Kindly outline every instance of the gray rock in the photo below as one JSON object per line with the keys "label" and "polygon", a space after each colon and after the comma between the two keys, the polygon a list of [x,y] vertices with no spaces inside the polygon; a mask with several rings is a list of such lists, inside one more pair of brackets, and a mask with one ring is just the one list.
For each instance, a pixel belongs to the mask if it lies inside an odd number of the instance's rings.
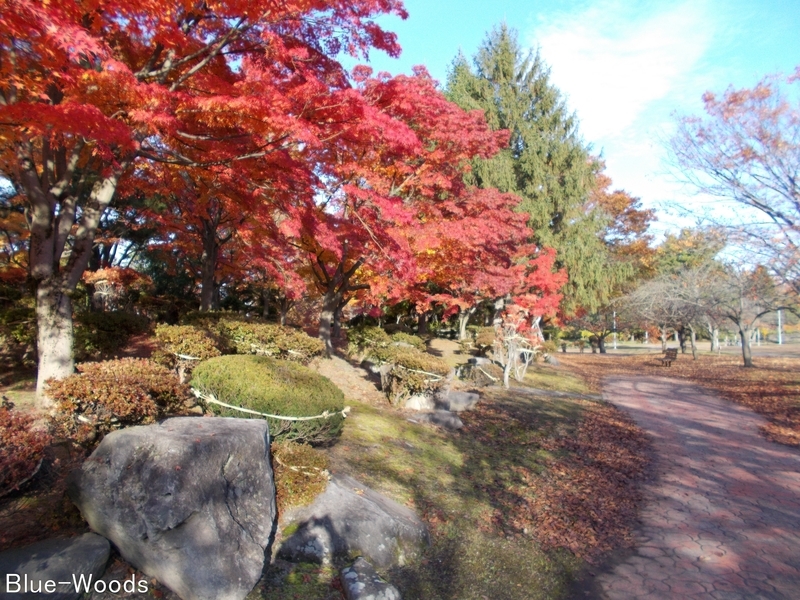
{"label": "gray rock", "polygon": [[472,357],[468,359],[468,363],[473,365],[482,366],[491,365],[492,361],[488,358],[484,357]]}
{"label": "gray rock", "polygon": [[416,394],[407,399],[404,405],[406,409],[418,411],[425,410],[432,410],[435,406],[434,400],[430,397],[422,394]]}
{"label": "gray rock", "polygon": [[544,362],[551,365],[558,366],[560,363],[556,356],[552,354],[546,354],[544,357]]}
{"label": "gray rock", "polygon": [[463,422],[457,414],[446,410],[436,410],[427,412],[421,412],[413,416],[417,422],[433,424],[448,430],[457,430],[463,428]]}
{"label": "gray rock", "polygon": [[294,562],[330,563],[335,560],[348,559],[355,555],[360,555],[382,568],[404,564],[416,556],[429,542],[427,527],[413,511],[381,495],[348,476],[335,475],[329,483],[325,491],[310,506],[291,511],[286,517],[287,528],[295,530],[281,542],[277,554],[279,558]]}
{"label": "gray rock", "polygon": [[[104,538],[91,532],[75,538],[46,540],[22,548],[10,550],[0,553],[0,600],[17,600],[39,598],[46,598],[54,600],[75,600],[83,594],[84,589],[76,586],[82,582],[90,584],[102,575],[110,554],[110,543]],[[67,585],[57,585],[64,581]]]}
{"label": "gray rock", "polygon": [[480,400],[480,395],[473,392],[466,392],[451,390],[436,395],[436,408],[443,410],[454,412],[460,412],[473,409]]}
{"label": "gray rock", "polygon": [[167,420],[158,425],[129,428],[110,433],[70,480],[69,493],[92,528],[112,541],[126,561],[149,576],[156,578],[185,600],[242,600],[259,580],[276,517],[275,490],[269,458],[269,433],[265,420],[179,417]]}
{"label": "gray rock", "polygon": [[402,600],[399,592],[395,587],[381,579],[370,563],[359,556],[352,566],[342,569],[340,573],[346,600]]}

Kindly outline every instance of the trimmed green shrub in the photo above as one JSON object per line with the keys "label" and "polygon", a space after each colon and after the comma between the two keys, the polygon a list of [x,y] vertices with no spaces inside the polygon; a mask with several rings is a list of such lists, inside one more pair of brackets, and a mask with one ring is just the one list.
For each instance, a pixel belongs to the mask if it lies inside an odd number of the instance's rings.
{"label": "trimmed green shrub", "polygon": [[54,418],[58,434],[75,439],[78,443],[88,446],[99,442],[105,434],[113,430],[134,425],[151,423],[164,416],[183,412],[185,401],[191,398],[191,391],[187,386],[178,382],[169,370],[149,360],[127,358],[123,359],[81,364],[77,366],[79,372],[61,380],[49,380],[47,393],[56,403],[58,412]]}
{"label": "trimmed green shrub", "polygon": [[403,332],[396,332],[390,335],[392,343],[407,344],[421,351],[425,352],[427,347],[424,340],[420,337]]}
{"label": "trimmed green shrub", "polygon": [[0,497],[16,489],[34,474],[44,455],[44,451],[51,441],[50,435],[46,431],[34,428],[34,417],[13,410],[10,405],[3,403],[0,406]]}
{"label": "trimmed green shrub", "polygon": [[170,368],[174,368],[179,359],[179,355],[191,357],[202,360],[222,355],[225,345],[224,341],[217,335],[203,327],[191,325],[157,325],[155,335],[161,347],[161,351],[156,358],[157,362]]}
{"label": "trimmed green shrub", "polygon": [[396,333],[400,333],[411,334],[412,330],[404,324],[391,323],[387,323],[382,327],[388,334],[392,335]]}
{"label": "trimmed green shrub", "polygon": [[327,456],[322,452],[308,445],[286,440],[281,440],[271,444],[271,452],[276,492],[277,508],[279,514],[292,507],[303,506],[309,504],[321,493],[325,490],[329,476]]}
{"label": "trimmed green shrub", "polygon": [[347,335],[349,347],[348,350],[350,354],[369,353],[370,349],[388,347],[392,342],[391,337],[380,327],[364,325],[359,325],[348,330]]}
{"label": "trimmed green shrub", "polygon": [[237,313],[222,311],[190,311],[182,316],[180,321],[182,325],[198,325],[204,327],[209,327],[223,318],[234,319],[245,319]]}
{"label": "trimmed green shrub", "polygon": [[225,317],[218,320],[215,329],[239,354],[251,354],[264,355],[299,362],[306,364],[315,357],[324,354],[324,344],[321,340],[311,337],[304,332],[296,329],[255,320],[233,319]]}
{"label": "trimmed green shrub", "polygon": [[548,340],[541,343],[539,349],[537,353],[537,357],[542,354],[555,354],[558,350],[558,342],[554,340]]}
{"label": "trimmed green shrub", "polygon": [[79,361],[107,357],[123,348],[131,336],[147,332],[150,327],[150,322],[146,317],[123,311],[110,311],[106,312],[86,312],[76,315],[75,322],[74,347],[75,359]]}
{"label": "trimmed green shrub", "polygon": [[391,366],[388,370],[384,370],[382,376],[382,388],[390,402],[396,404],[415,394],[431,393],[443,386],[451,370],[446,362],[426,352],[426,344],[420,337],[400,332],[396,332],[390,336],[382,328],[371,326],[357,326],[348,331],[349,350],[350,354],[370,359]]}
{"label": "trimmed green shrub", "polygon": [[[312,444],[324,444],[330,442],[341,433],[344,418],[340,413],[344,406],[344,395],[330,380],[299,364],[264,356],[248,355],[228,355],[210,359],[199,364],[193,372],[191,386],[205,394],[211,393],[218,400],[234,406],[265,413],[290,417],[302,417],[319,415],[326,411],[339,413],[327,418],[303,421],[289,421],[267,418],[273,437],[300,441]],[[209,403],[208,408],[217,414],[224,416],[262,418],[257,416]]]}
{"label": "trimmed green shrub", "polygon": [[451,367],[442,359],[416,349],[402,346],[390,346],[385,348],[374,349],[371,354],[374,359],[382,363],[392,365],[389,371],[382,376],[382,387],[391,403],[396,405],[414,394],[432,394],[444,386],[451,371]]}
{"label": "trimmed green shrub", "polygon": [[468,364],[462,366],[460,376],[462,379],[470,381],[474,385],[481,387],[502,384],[504,373],[503,368],[496,364],[477,365]]}
{"label": "trimmed green shrub", "polygon": [[481,354],[484,354],[493,347],[496,337],[496,333],[494,327],[481,327],[476,329],[474,344]]}

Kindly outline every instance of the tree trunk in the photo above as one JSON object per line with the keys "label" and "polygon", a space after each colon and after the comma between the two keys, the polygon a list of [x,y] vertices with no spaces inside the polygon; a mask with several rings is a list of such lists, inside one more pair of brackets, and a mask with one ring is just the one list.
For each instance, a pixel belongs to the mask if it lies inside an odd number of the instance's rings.
{"label": "tree trunk", "polygon": [[505,349],[505,354],[503,357],[505,361],[503,367],[503,385],[507,390],[510,386],[510,375],[515,362],[514,358],[515,358],[517,351],[516,343],[512,341]]}
{"label": "tree trunk", "polygon": [[202,235],[203,237],[203,251],[201,257],[201,286],[200,311],[205,312],[211,310],[214,304],[216,283],[215,280],[215,274],[218,257],[219,247],[216,236],[216,228],[209,222],[203,221]]}
{"label": "tree trunk", "polygon": [[262,310],[262,319],[268,319],[269,314],[270,302],[270,295],[268,289],[265,288],[261,290]]}
{"label": "tree trunk", "polygon": [[605,336],[597,336],[598,346],[599,351],[602,355],[606,353],[605,340]]}
{"label": "tree trunk", "polygon": [[341,335],[342,306],[338,306],[334,313],[333,323],[332,330],[332,335],[333,339],[339,339]]}
{"label": "tree trunk", "polygon": [[[119,177],[128,164],[122,160],[118,170],[94,183],[85,201],[78,210],[78,197],[69,193],[83,143],[76,146],[58,183],[50,188],[43,173],[41,180],[37,173],[31,145],[19,148],[21,182],[27,198],[30,233],[29,244],[29,266],[31,279],[36,282],[36,305],[38,347],[37,400],[42,407],[49,407],[53,403],[45,394],[45,382],[51,378],[62,378],[72,374],[74,366],[72,351],[73,340],[72,301],[68,294],[74,291],[89,263],[96,233],[102,216],[114,194]],[[49,169],[49,142],[43,144],[44,163]]]}
{"label": "tree trunk", "polygon": [[294,304],[294,302],[285,297],[280,300],[280,322],[281,326],[286,326],[288,313],[291,308]]}
{"label": "tree trunk", "polygon": [[741,342],[744,367],[750,368],[754,367],[752,359],[751,344],[750,340],[752,333],[752,328],[739,326],[739,331]]}
{"label": "tree trunk", "polygon": [[426,335],[428,332],[428,311],[423,311],[425,312],[420,313],[418,319],[417,335]]}
{"label": "tree trunk", "polygon": [[333,338],[331,337],[333,332],[333,319],[341,299],[334,291],[330,290],[325,295],[322,301],[322,311],[319,316],[319,337],[325,345],[325,354],[329,359],[333,354]]}
{"label": "tree trunk", "polygon": [[718,352],[720,348],[719,337],[719,330],[717,326],[708,321],[706,324],[706,328],[709,334],[710,338],[710,350],[713,354],[713,352]]}
{"label": "tree trunk", "polygon": [[494,312],[492,318],[492,323],[496,322],[500,318],[502,313],[505,308],[506,298],[500,298],[495,301],[494,306]]}
{"label": "tree trunk", "polygon": [[661,327],[660,328],[661,336],[662,352],[665,352],[667,348],[667,329],[666,325]]}
{"label": "tree trunk", "polygon": [[470,318],[475,311],[477,307],[473,307],[467,310],[460,310],[458,317],[458,325],[459,329],[458,334],[458,339],[462,340],[466,339],[467,335],[467,328]]}
{"label": "tree trunk", "polygon": [[690,332],[690,341],[693,360],[697,360],[696,334],[694,327],[690,326],[689,328]]}
{"label": "tree trunk", "polygon": [[686,353],[686,326],[681,326],[676,332],[677,342],[678,340],[680,350],[682,354]]}
{"label": "tree trunk", "polygon": [[72,302],[70,297],[51,279],[39,283],[36,290],[36,313],[38,333],[37,338],[37,346],[39,358],[39,367],[36,390],[41,406],[46,407],[52,406],[52,400],[45,395],[46,381],[52,378],[62,379],[74,373]]}

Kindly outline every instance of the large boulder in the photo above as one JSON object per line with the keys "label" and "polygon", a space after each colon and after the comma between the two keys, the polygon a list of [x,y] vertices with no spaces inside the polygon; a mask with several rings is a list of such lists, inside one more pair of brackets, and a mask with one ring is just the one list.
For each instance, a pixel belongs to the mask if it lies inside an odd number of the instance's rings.
{"label": "large boulder", "polygon": [[413,418],[409,420],[414,422],[432,424],[447,430],[456,431],[464,427],[462,420],[456,413],[445,410],[434,410],[432,411],[425,411],[416,413]]}
{"label": "large boulder", "polygon": [[266,421],[249,419],[180,417],[167,420],[157,425],[124,429],[108,434],[95,451],[71,477],[69,488],[70,495],[94,530],[111,540],[125,560],[149,576],[156,578],[185,600],[242,600],[259,580],[276,517],[275,489],[269,457],[269,433]]}
{"label": "large boulder", "polygon": [[423,394],[414,394],[405,401],[404,407],[407,409],[417,411],[434,409],[435,405],[434,399],[427,395]]}
{"label": "large boulder", "polygon": [[18,600],[38,598],[47,598],[53,600],[75,600],[93,589],[93,584],[103,573],[110,554],[110,545],[107,539],[92,533],[88,533],[78,537],[46,540],[21,548],[6,551],[0,554],[0,600]]}
{"label": "large boulder", "polygon": [[348,476],[335,475],[324,492],[309,506],[290,512],[285,520],[284,532],[289,532],[278,548],[277,557],[294,562],[330,563],[336,560],[348,559],[355,555],[361,555],[374,564],[381,568],[405,564],[417,555],[429,542],[427,527],[413,511],[381,495]]}
{"label": "large boulder", "polygon": [[435,408],[453,412],[461,412],[472,409],[478,404],[480,397],[479,393],[453,390],[446,390],[436,395],[435,400]]}

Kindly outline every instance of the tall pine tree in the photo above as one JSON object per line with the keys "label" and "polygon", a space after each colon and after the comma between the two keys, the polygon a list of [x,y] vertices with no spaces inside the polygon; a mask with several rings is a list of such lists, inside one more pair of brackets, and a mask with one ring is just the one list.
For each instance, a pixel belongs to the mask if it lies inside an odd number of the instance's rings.
{"label": "tall pine tree", "polygon": [[602,239],[607,220],[602,212],[590,207],[589,195],[600,167],[579,136],[577,118],[569,112],[559,90],[549,81],[549,69],[536,51],[525,52],[520,46],[516,32],[503,24],[489,33],[474,58],[474,69],[461,52],[454,61],[448,77],[446,93],[449,99],[467,110],[482,109],[492,129],[508,129],[511,135],[508,147],[491,159],[477,159],[470,175],[473,184],[516,194],[522,198],[517,210],[527,213],[538,245],[552,247],[557,251],[557,266],[565,268],[569,277],[562,306],[565,313],[571,313],[580,307],[593,312],[607,301],[614,287],[630,268],[614,261]]}

